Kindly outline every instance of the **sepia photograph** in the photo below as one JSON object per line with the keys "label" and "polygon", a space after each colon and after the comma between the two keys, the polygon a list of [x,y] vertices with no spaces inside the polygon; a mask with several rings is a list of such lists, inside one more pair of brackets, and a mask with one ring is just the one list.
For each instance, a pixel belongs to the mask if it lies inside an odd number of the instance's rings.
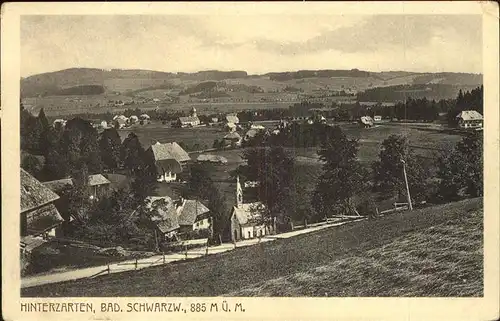
{"label": "sepia photograph", "polygon": [[[237,298],[485,298],[485,269],[499,267],[485,264],[485,212],[488,190],[485,178],[487,145],[498,150],[498,83],[486,82],[487,57],[482,9],[455,14],[442,11],[341,12],[332,10],[288,11],[277,3],[279,9],[261,14],[256,10],[191,10],[178,11],[99,12],[33,13],[19,15],[19,56],[18,103],[7,107],[19,117],[1,122],[16,122],[15,166],[4,168],[6,153],[2,156],[2,172],[14,173],[19,189],[19,210],[13,206],[7,214],[19,223],[3,227],[17,236],[8,243],[18,272],[21,311],[26,313],[85,312],[200,312],[225,309],[224,304],[145,300],[87,304],[84,298],[235,298],[226,310],[246,310]],[[494,146],[485,136],[492,121],[493,136]],[[56,298],[74,298],[60,303],[43,303]],[[485,91],[493,95],[493,104],[486,103]],[[491,208],[487,215],[498,216],[498,207]],[[498,178],[498,162],[491,175]],[[498,6],[488,9],[498,16]]]}

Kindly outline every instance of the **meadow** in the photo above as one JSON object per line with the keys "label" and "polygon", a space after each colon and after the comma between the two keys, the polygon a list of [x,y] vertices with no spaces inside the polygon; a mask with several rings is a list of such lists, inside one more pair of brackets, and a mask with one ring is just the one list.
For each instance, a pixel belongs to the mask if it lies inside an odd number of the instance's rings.
{"label": "meadow", "polygon": [[101,297],[170,296],[252,296],[377,297],[481,297],[483,293],[483,199],[477,198],[412,211],[400,212],[379,218],[331,228],[287,239],[283,239],[178,263],[131,272],[23,289],[20,294],[24,297],[60,297],[97,296]]}

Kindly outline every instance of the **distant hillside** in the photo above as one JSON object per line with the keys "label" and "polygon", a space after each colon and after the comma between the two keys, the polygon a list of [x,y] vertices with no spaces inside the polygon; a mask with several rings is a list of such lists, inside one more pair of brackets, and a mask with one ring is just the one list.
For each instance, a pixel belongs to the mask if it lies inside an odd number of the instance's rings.
{"label": "distant hillside", "polygon": [[458,87],[463,86],[477,86],[482,84],[482,75],[459,73],[416,73],[403,71],[371,72],[356,69],[346,70],[304,70],[289,72],[273,72],[260,75],[250,75],[245,71],[223,71],[211,70],[192,73],[174,73],[133,69],[116,69],[108,70],[92,68],[74,68],[59,71],[35,75],[21,79],[21,97],[40,97],[66,94],[84,95],[95,94],[96,90],[90,90],[90,93],[82,89],[97,88],[88,86],[100,86],[104,92],[112,94],[121,93],[130,93],[159,89],[178,89],[195,88],[199,83],[227,81],[227,85],[252,86],[258,90],[251,91],[244,89],[245,92],[256,93],[271,89],[283,88],[287,86],[300,87],[306,92],[320,89],[335,90],[352,87],[353,90],[360,91],[371,88],[405,85],[417,85],[438,84]]}
{"label": "distant hillside", "polygon": [[420,84],[402,85],[371,88],[357,94],[358,101],[367,101],[388,102],[403,101],[409,97],[417,99],[418,98],[426,98],[430,100],[434,99],[435,100],[456,98],[459,90],[471,90],[477,87],[477,85],[467,85],[469,84],[462,85],[435,83],[426,83],[424,84]]}

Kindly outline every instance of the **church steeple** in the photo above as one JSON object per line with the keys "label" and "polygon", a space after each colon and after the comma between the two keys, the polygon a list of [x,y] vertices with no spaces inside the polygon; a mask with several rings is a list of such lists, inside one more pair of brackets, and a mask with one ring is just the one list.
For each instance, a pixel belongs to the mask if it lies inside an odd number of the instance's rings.
{"label": "church steeple", "polygon": [[242,206],[243,202],[243,197],[242,188],[239,180],[239,176],[237,176],[236,193],[236,199],[237,207],[239,208]]}
{"label": "church steeple", "polygon": [[193,117],[197,117],[197,112],[195,107],[193,106],[190,112],[190,116]]}

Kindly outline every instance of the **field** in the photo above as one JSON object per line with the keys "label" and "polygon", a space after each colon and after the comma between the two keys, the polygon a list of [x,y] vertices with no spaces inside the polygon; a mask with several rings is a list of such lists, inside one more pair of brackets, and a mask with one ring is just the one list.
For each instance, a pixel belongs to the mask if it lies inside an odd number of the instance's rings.
{"label": "field", "polygon": [[[381,142],[392,134],[404,134],[408,136],[412,145],[419,148],[415,149],[416,154],[424,157],[425,161],[431,162],[436,156],[440,149],[448,148],[460,140],[460,136],[442,133],[420,128],[416,125],[396,124],[385,124],[375,128],[367,129],[360,128],[358,124],[341,123],[340,125],[349,137],[359,139],[360,145],[358,156],[363,165],[368,166],[378,158]],[[226,134],[215,127],[181,128],[168,128],[160,124],[152,124],[145,126],[140,126],[132,130],[119,130],[120,135],[123,139],[132,131],[137,134],[144,148],[157,141],[162,143],[175,141],[187,143],[190,147],[197,143],[200,149],[212,146],[214,139],[220,139]],[[317,148],[288,148],[288,152],[295,157],[296,167],[294,174],[296,186],[305,192],[298,195],[301,199],[296,201],[300,204],[310,203],[310,194],[314,189],[317,177],[321,174],[322,166],[317,154]],[[228,159],[228,163],[223,165],[213,165],[210,169],[211,176],[227,199],[227,207],[235,205],[235,182],[230,180],[230,172],[243,163],[242,155],[245,149],[234,149],[205,152],[209,154],[221,155]],[[172,184],[159,183],[158,195],[165,195],[178,194],[178,188],[168,186]],[[263,126],[270,127],[274,126],[276,122],[263,122]],[[198,157],[199,153],[191,153],[190,157],[194,160]]]}
{"label": "field", "polygon": [[408,212],[403,212],[380,218],[327,229],[313,233],[239,249],[230,252],[212,255],[202,258],[139,271],[23,289],[21,295],[27,297],[97,296],[102,297],[127,296],[328,296],[355,297],[359,296],[478,297],[483,295],[483,220],[482,199],[472,199]]}

